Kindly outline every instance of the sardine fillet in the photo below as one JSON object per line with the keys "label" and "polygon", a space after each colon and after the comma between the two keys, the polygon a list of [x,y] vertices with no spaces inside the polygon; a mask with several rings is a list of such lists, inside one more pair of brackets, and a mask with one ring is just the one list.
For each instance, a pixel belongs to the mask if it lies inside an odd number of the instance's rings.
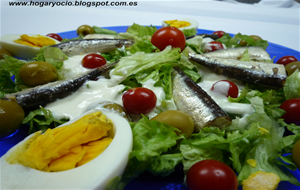
{"label": "sardine fillet", "polygon": [[83,39],[81,40],[74,40],[62,43],[61,43],[51,46],[52,47],[60,48],[67,56],[71,56],[76,55],[91,53],[106,53],[111,51],[117,48],[121,48],[123,46],[129,46],[133,45],[134,41],[133,40],[123,39]]}
{"label": "sardine fillet", "polygon": [[195,132],[197,132],[202,128],[211,126],[216,127],[222,128],[231,125],[231,119],[208,94],[189,77],[178,67],[174,67],[173,76],[173,98],[178,110],[184,112],[192,117],[194,121],[195,125]]}
{"label": "sardine fillet", "polygon": [[53,82],[31,88],[18,92],[6,95],[6,98],[10,99],[14,101],[19,104],[22,108],[27,109],[35,109],[39,107],[55,101],[55,100],[64,98],[70,95],[81,87],[86,81],[95,79],[116,64],[112,63],[113,64],[106,65],[92,70],[82,75],[69,79],[58,81]]}
{"label": "sardine fillet", "polygon": [[270,88],[274,89],[278,89],[282,88],[287,77],[286,71],[284,66],[280,64],[276,64],[260,62],[255,62],[253,61],[249,62],[241,61],[233,59],[225,59],[211,58],[204,55],[189,53],[189,59],[198,63],[218,74],[243,81],[247,83],[251,83]]}
{"label": "sardine fillet", "polygon": [[262,61],[269,60],[269,61],[271,60],[270,56],[264,49],[260,47],[251,46],[249,47],[242,47],[223,49],[207,53],[204,54],[205,56],[213,58],[230,59],[240,59],[245,51],[248,50],[248,54],[250,59],[253,60]]}

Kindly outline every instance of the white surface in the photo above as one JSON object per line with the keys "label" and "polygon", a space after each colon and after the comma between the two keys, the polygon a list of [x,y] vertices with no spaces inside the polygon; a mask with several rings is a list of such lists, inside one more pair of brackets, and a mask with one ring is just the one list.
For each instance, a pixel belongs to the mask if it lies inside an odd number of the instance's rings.
{"label": "white surface", "polygon": [[[102,27],[107,26],[119,26],[130,25],[134,23],[145,25],[161,25],[163,20],[182,18],[190,18],[198,21],[200,29],[217,30],[221,30],[231,33],[239,33],[250,35],[258,35],[271,42],[275,43],[300,51],[300,11],[299,4],[290,0],[280,0],[274,1],[268,0],[252,5],[243,3],[216,1],[137,1],[137,6],[128,7],[116,6],[103,6],[97,7],[75,6],[56,6],[52,7],[46,6],[42,7],[34,6],[9,6],[9,1],[5,0],[1,2],[1,36],[6,34],[17,33],[37,33],[43,35],[53,32],[61,32],[75,30],[82,24],[94,25]],[[282,8],[286,3],[289,8]]]}
{"label": "white surface", "polygon": [[[132,132],[129,123],[124,118],[117,114],[103,111],[106,116],[113,121],[115,134],[113,141],[110,144],[98,157],[83,165],[74,169],[58,172],[44,172],[33,169],[17,164],[8,164],[4,158],[11,153],[20,143],[24,143],[30,136],[8,151],[0,160],[0,164],[1,172],[6,175],[1,175],[0,189],[45,189],[46,186],[49,189],[88,189],[92,190],[96,189],[100,190],[104,189],[110,181],[112,179],[117,176],[121,176],[127,164],[129,152],[132,150]],[[63,126],[75,121],[73,120],[61,126]]]}

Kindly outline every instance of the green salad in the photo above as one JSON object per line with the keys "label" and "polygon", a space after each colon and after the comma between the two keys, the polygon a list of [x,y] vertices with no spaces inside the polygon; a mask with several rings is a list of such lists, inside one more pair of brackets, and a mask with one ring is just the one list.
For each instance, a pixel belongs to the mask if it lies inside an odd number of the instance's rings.
{"label": "green salad", "polygon": [[[185,173],[197,162],[210,159],[220,161],[228,165],[236,172],[239,185],[252,174],[258,171],[263,171],[276,174],[282,180],[300,186],[300,183],[290,170],[296,171],[297,167],[293,161],[291,153],[295,143],[300,140],[300,123],[286,123],[282,117],[287,112],[279,107],[284,102],[290,99],[300,98],[300,73],[297,69],[293,74],[287,77],[284,87],[278,90],[270,89],[251,84],[244,84],[237,98],[228,97],[228,102],[251,104],[255,111],[242,120],[240,115],[231,114],[232,124],[225,128],[221,128],[210,126],[192,134],[190,138],[183,134],[178,134],[179,130],[167,124],[153,120],[144,113],[137,122],[130,122],[133,135],[133,148],[129,156],[129,160],[123,176],[114,178],[110,183],[109,189],[122,189],[131,181],[146,171],[163,177],[175,172],[175,168],[181,165]],[[156,81],[154,86],[162,88],[165,94],[165,98],[162,102],[160,107],[155,109],[157,113],[167,110],[170,102],[173,98],[172,91],[172,67],[179,66],[194,82],[200,82],[203,77],[199,71],[199,66],[188,59],[188,52],[201,54],[205,52],[203,44],[203,36],[196,36],[187,40],[185,49],[167,47],[162,51],[151,43],[151,38],[158,29],[153,26],[142,26],[134,23],[125,33],[118,33],[94,26],[95,32],[115,35],[115,39],[134,39],[135,43],[131,47],[119,48],[108,53],[102,53],[109,64],[119,60],[114,69],[113,74],[122,75],[124,79],[119,83],[125,86],[124,91],[137,87],[141,87],[142,83],[150,79]],[[6,55],[0,62],[0,97],[29,88],[22,81],[19,76],[19,70],[26,62]],[[55,118],[49,110],[41,107],[28,113],[22,123],[30,125],[30,133],[50,127],[55,127],[67,121]],[[68,57],[58,48],[44,47],[34,60],[47,62],[53,65],[58,70],[59,78],[63,79],[63,63]],[[258,46],[266,49],[269,43],[264,40],[255,41],[247,35],[238,34],[231,38],[230,34],[225,34],[217,40],[229,48],[239,47],[240,40],[247,41],[248,46]],[[241,58],[245,61],[251,61],[246,51]],[[126,74],[122,73],[124,68],[129,68]],[[249,163],[254,160],[255,166]],[[287,130],[290,135],[285,135]],[[241,126],[242,122],[247,123]]]}

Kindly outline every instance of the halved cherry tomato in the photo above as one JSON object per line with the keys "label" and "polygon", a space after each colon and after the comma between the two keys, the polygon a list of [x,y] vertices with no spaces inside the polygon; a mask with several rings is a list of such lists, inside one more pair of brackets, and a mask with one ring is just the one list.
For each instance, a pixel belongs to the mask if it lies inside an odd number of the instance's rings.
{"label": "halved cherry tomato", "polygon": [[286,101],[281,104],[280,108],[286,111],[286,112],[282,117],[286,123],[291,124],[289,123],[300,124],[300,116],[299,118],[300,112],[300,98],[294,98]]}
{"label": "halved cherry tomato", "polygon": [[204,48],[205,50],[205,52],[212,52],[220,49],[224,49],[223,45],[221,45],[223,44],[217,41],[213,41],[208,43],[207,43]]}
{"label": "halved cherry tomato", "polygon": [[82,60],[82,66],[86,68],[92,69],[95,68],[100,67],[106,64],[106,59],[101,55],[94,53],[90,54],[89,54],[85,56]]}
{"label": "halved cherry tomato", "polygon": [[186,182],[189,189],[190,190],[237,190],[238,186],[238,181],[235,173],[230,167],[223,163],[219,161],[215,160],[204,160],[196,163],[189,169],[187,174],[186,177]]}
{"label": "halved cherry tomato", "polygon": [[151,43],[155,46],[162,51],[163,50],[168,46],[170,45],[174,48],[180,48],[182,52],[184,49],[186,44],[186,40],[184,35],[182,31],[175,27],[173,27],[167,26],[169,27],[164,27],[157,30],[153,35],[151,39]]}
{"label": "halved cherry tomato", "polygon": [[147,88],[141,87],[136,87],[138,88],[133,88],[126,91],[122,96],[123,106],[125,110],[132,114],[146,114],[150,112],[155,108],[156,104],[157,98],[154,92],[151,90]]}
{"label": "halved cherry tomato", "polygon": [[238,93],[239,91],[237,85],[231,81],[225,80],[220,80],[213,84],[212,88],[210,89],[213,91],[224,95],[228,97],[236,98],[238,97]]}
{"label": "halved cherry tomato", "polygon": [[286,65],[292,62],[294,62],[298,61],[296,57],[292,56],[284,56],[279,59],[278,60],[276,63],[279,64],[281,64],[285,66]]}
{"label": "halved cherry tomato", "polygon": [[212,33],[220,37],[218,38],[221,38],[224,34],[226,32],[222,31],[216,31]]}
{"label": "halved cherry tomato", "polygon": [[53,33],[50,33],[46,35],[46,36],[50,37],[59,41],[62,41],[63,40],[61,36],[57,34]]}

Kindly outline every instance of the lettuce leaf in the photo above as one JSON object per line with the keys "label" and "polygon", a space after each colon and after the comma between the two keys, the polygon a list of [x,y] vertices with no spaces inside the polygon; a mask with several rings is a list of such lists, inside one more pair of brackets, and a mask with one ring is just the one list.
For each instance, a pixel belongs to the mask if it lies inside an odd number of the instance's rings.
{"label": "lettuce leaf", "polygon": [[183,34],[187,37],[196,35],[197,34],[197,30],[195,28],[191,28],[189,29],[184,29],[182,30]]}
{"label": "lettuce leaf", "polygon": [[60,70],[63,65],[63,62],[69,58],[63,53],[61,49],[58,48],[45,46],[46,47],[42,47],[39,54],[34,58],[37,61],[43,61],[51,64],[58,70]]}
{"label": "lettuce leaf", "polygon": [[93,26],[93,27],[95,34],[104,34],[117,35],[117,32],[112,30],[102,28],[97,26]]}
{"label": "lettuce leaf", "polygon": [[157,28],[153,26],[142,26],[138,24],[135,23],[129,27],[128,28],[126,32],[127,33],[132,34],[137,37],[151,36],[156,32]]}
{"label": "lettuce leaf", "polygon": [[124,79],[128,77],[141,71],[146,70],[150,68],[155,68],[157,64],[158,65],[164,63],[172,63],[176,65],[179,65],[176,63],[180,58],[181,56],[179,52],[179,48],[173,48],[172,50],[171,46],[169,46],[162,51],[161,52],[151,53],[138,52],[130,56],[124,57],[118,62],[113,73],[115,75],[119,75],[124,77]]}
{"label": "lettuce leaf", "polygon": [[55,119],[50,110],[40,107],[40,108],[29,112],[28,114],[24,119],[22,123],[23,124],[28,124],[30,125],[29,134],[31,134],[37,131],[45,131],[49,128],[54,128],[68,121],[67,119],[61,119],[63,120]]}
{"label": "lettuce leaf", "polygon": [[[1,59],[0,62],[0,97],[4,97],[5,94],[11,93],[19,91],[23,88],[24,83],[22,81],[19,76],[19,71],[21,67],[25,64],[25,62],[7,55],[4,55],[4,59]],[[14,80],[12,78],[13,76]]]}
{"label": "lettuce leaf", "polygon": [[202,46],[203,37],[201,36],[196,36],[192,38],[186,40],[186,45],[190,47],[192,49],[197,53],[203,53]]}
{"label": "lettuce leaf", "polygon": [[228,34],[225,33],[222,37],[216,40],[226,45],[227,49],[228,48],[240,47],[239,42],[242,40],[246,42],[247,42],[247,46],[254,46],[263,47],[261,48],[266,49],[268,45],[268,41],[264,40],[260,40],[254,41],[255,40],[251,37],[247,35],[244,35],[240,33],[237,34],[233,37],[232,37]]}
{"label": "lettuce leaf", "polygon": [[289,99],[296,98],[300,98],[300,73],[298,69],[292,74],[293,75],[288,76],[284,85],[283,91],[284,89],[284,95],[287,100]]}
{"label": "lettuce leaf", "polygon": [[[170,173],[174,172],[175,166],[181,162],[182,158],[180,152],[176,152],[176,147],[177,141],[185,137],[182,135],[177,136],[176,131],[180,131],[179,130],[166,124],[159,122],[155,120],[149,120],[147,117],[143,116],[143,118],[136,123],[131,123],[132,130],[133,136],[133,147],[132,151],[129,156],[129,160],[124,173],[122,177],[113,179],[107,189],[111,189],[115,190],[122,189],[133,179],[140,175],[142,172],[147,171],[163,176],[169,175]],[[175,152],[171,150],[175,148]]]}

